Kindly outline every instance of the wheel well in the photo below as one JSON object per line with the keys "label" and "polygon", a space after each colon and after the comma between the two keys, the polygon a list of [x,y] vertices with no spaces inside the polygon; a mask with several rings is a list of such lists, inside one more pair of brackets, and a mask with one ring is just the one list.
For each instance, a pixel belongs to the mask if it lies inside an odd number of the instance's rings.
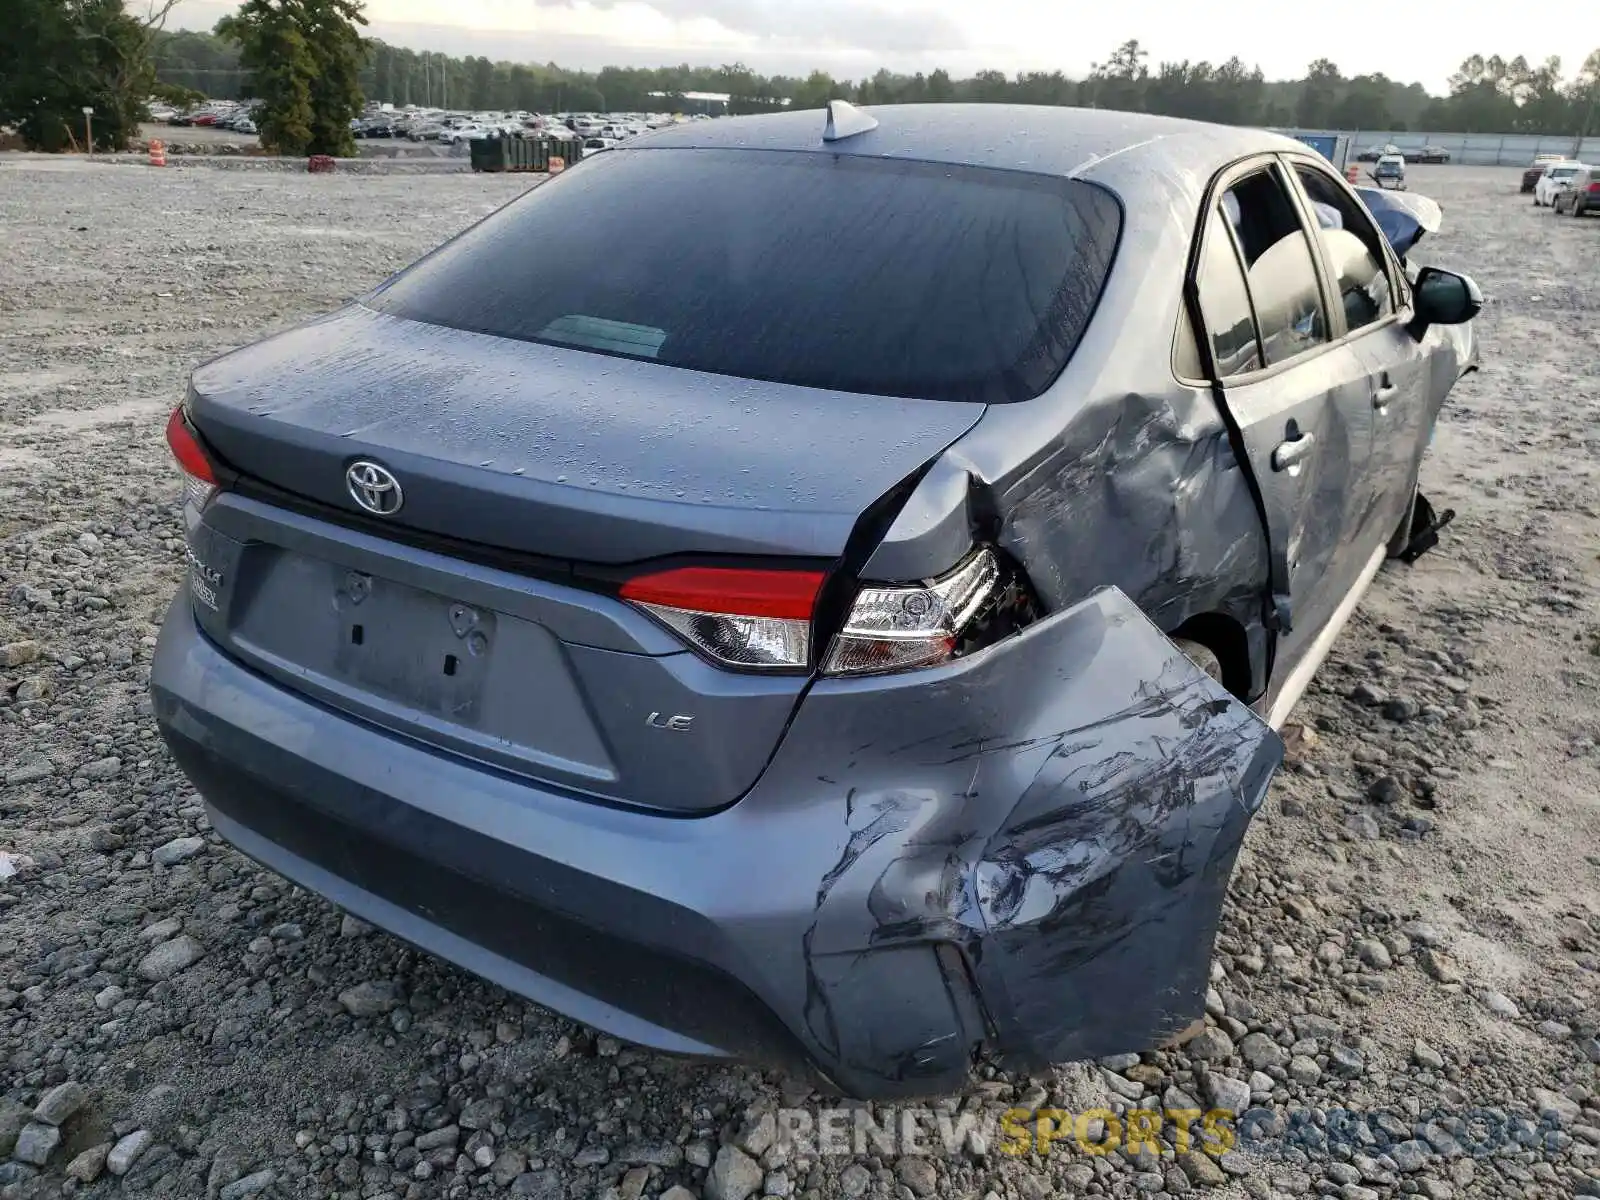
{"label": "wheel well", "polygon": [[1170,637],[1187,639],[1201,643],[1217,655],[1223,670],[1223,683],[1229,692],[1242,700],[1248,697],[1252,687],[1252,669],[1246,632],[1239,622],[1227,614],[1212,612],[1192,617],[1170,633]]}

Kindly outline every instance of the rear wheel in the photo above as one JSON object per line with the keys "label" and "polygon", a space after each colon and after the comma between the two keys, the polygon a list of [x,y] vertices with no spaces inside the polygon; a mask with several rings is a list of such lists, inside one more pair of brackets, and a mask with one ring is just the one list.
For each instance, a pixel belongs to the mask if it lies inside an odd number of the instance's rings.
{"label": "rear wheel", "polygon": [[1217,684],[1222,684],[1224,677],[1222,663],[1217,654],[1202,643],[1188,639],[1179,638],[1174,640],[1174,644],[1198,667]]}

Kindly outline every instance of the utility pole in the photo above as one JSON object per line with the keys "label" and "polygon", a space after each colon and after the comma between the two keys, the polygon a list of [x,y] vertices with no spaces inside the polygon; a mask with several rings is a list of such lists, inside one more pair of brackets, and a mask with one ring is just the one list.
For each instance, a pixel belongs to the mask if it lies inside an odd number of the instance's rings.
{"label": "utility pole", "polygon": [[425,83],[425,103],[427,107],[432,107],[431,100],[431,78],[429,72],[429,56],[428,52],[423,52],[423,60]]}
{"label": "utility pole", "polygon": [[82,111],[85,118],[86,134],[86,153],[92,157],[93,151],[92,126],[92,117],[94,110],[92,106],[83,106]]}

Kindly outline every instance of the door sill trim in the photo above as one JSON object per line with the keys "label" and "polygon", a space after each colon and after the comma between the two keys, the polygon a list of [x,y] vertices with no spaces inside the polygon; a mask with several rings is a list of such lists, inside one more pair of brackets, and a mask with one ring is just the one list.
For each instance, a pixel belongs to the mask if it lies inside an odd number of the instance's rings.
{"label": "door sill trim", "polygon": [[1280,731],[1298,703],[1351,616],[1362,600],[1387,556],[1387,545],[1378,545],[1356,582],[1325,625],[1306,654],[1286,679],[1269,711],[1267,722],[1273,729]]}

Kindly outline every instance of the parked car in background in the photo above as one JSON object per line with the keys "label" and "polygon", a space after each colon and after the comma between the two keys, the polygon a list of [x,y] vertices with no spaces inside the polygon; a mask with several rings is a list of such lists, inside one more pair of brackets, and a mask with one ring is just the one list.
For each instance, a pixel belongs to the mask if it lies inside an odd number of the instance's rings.
{"label": "parked car in background", "polygon": [[585,139],[583,143],[583,151],[586,156],[590,154],[612,149],[618,144],[615,140],[605,137],[596,136]]}
{"label": "parked car in background", "polygon": [[994,105],[834,107],[685,124],[615,148],[523,195],[353,304],[197,368],[167,435],[184,473],[188,586],[170,609],[151,666],[154,713],[167,744],[205,800],[211,827],[256,860],[411,943],[615,1036],[674,1053],[794,1064],[856,1097],[950,1093],[990,1054],[1018,1073],[1169,1043],[1203,1016],[1224,896],[1244,834],[1282,757],[1281,727],[1384,560],[1417,545],[1418,470],[1441,405],[1475,357],[1473,282],[1430,266],[1412,274],[1343,177],[1303,143],[1262,131],[1101,110]]}
{"label": "parked car in background", "polygon": [[1405,160],[1400,154],[1386,154],[1378,159],[1371,173],[1371,178],[1382,188],[1394,188],[1403,190],[1406,185]]}
{"label": "parked car in background", "polygon": [[1525,194],[1534,192],[1539,180],[1542,176],[1546,167],[1553,162],[1559,162],[1564,160],[1564,156],[1559,154],[1537,154],[1534,158],[1530,166],[1524,170],[1521,181],[1520,193]]}
{"label": "parked car in background", "polygon": [[1569,159],[1548,163],[1535,185],[1533,203],[1537,206],[1551,206],[1554,202],[1556,195],[1570,186],[1575,176],[1584,168],[1584,164]]}
{"label": "parked car in background", "polygon": [[1435,145],[1424,145],[1418,153],[1417,161],[1424,164],[1445,164],[1450,162],[1451,158],[1450,152],[1443,147]]}
{"label": "parked car in background", "polygon": [[1564,212],[1578,218],[1591,213],[1600,214],[1600,167],[1582,166],[1572,177],[1565,188],[1556,191],[1552,206],[1557,215]]}
{"label": "parked car in background", "polygon": [[479,138],[488,137],[499,133],[499,129],[477,124],[468,123],[447,127],[440,131],[437,140],[444,144],[457,145]]}
{"label": "parked car in background", "polygon": [[1400,154],[1399,148],[1392,144],[1385,144],[1375,144],[1364,149],[1357,156],[1357,161],[1375,163],[1386,155]]}

